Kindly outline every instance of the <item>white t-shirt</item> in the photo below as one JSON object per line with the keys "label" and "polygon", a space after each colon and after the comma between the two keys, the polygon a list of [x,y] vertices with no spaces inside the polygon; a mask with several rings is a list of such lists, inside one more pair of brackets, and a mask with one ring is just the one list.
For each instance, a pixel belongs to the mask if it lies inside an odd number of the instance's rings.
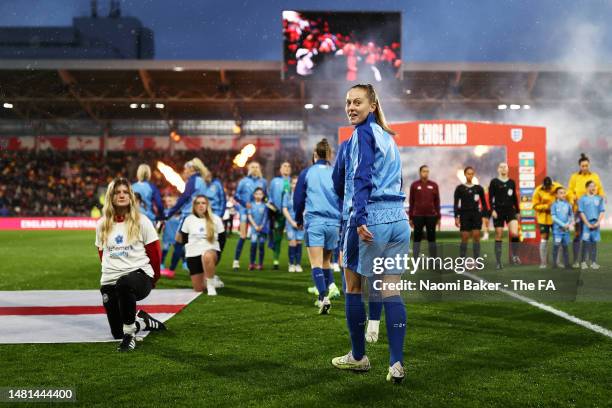
{"label": "white t-shirt", "polygon": [[101,240],[101,232],[103,219],[98,220],[96,228],[96,237],[95,244],[99,249],[103,250],[101,285],[114,284],[122,276],[141,268],[149,277],[154,277],[154,272],[149,259],[146,253],[145,245],[159,240],[158,235],[151,221],[146,216],[140,216],[140,235],[137,241],[130,243],[127,242],[127,231],[125,222],[115,223],[107,239],[106,245],[103,246]]}
{"label": "white t-shirt", "polygon": [[206,220],[191,214],[184,221],[181,230],[181,232],[188,234],[188,241],[185,246],[186,253],[186,257],[200,256],[206,251],[211,250],[220,251],[220,248],[218,240],[218,234],[224,232],[224,227],[221,218],[214,214],[213,215],[213,224],[215,229],[213,243],[209,242],[206,238],[207,234]]}

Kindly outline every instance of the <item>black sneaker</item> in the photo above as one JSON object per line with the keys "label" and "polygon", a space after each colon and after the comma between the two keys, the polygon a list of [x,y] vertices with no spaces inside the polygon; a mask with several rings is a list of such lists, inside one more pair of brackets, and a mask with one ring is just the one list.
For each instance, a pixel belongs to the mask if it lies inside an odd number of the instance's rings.
{"label": "black sneaker", "polygon": [[143,310],[139,310],[137,313],[137,317],[142,318],[145,323],[146,327],[142,330],[151,331],[161,331],[166,330],[166,326],[160,321],[150,316],[147,312]]}
{"label": "black sneaker", "polygon": [[129,352],[134,350],[136,346],[136,343],[135,336],[130,334],[124,334],[123,338],[117,349],[117,351],[122,352]]}

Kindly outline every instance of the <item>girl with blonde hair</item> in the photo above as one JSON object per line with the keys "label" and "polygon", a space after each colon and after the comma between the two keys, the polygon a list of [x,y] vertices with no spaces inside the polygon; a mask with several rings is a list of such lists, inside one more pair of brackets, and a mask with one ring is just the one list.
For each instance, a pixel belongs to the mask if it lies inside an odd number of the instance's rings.
{"label": "girl with blonde hair", "polygon": [[101,292],[104,306],[112,334],[115,339],[122,339],[117,351],[127,352],[135,348],[135,334],[141,330],[165,330],[165,325],[142,310],[137,312],[136,303],[148,296],[159,277],[161,254],[157,232],[149,219],[140,215],[134,193],[128,180],[124,178],[116,178],[109,185],[106,193],[102,219],[97,222],[95,244],[98,249],[101,264]]}
{"label": "girl with blonde hair", "polygon": [[361,84],[350,87],[345,100],[345,110],[349,123],[355,127],[345,149],[343,170],[344,177],[336,177],[335,191],[344,191],[344,200],[351,204],[342,208],[348,212],[348,223],[343,241],[343,263],[345,267],[346,293],[346,320],[352,346],[351,351],[345,355],[332,359],[332,364],[339,369],[365,371],[371,369],[365,346],[365,330],[366,312],[362,297],[362,282],[368,282],[363,278],[373,278],[375,290],[380,288],[385,312],[390,355],[387,381],[401,382],[405,376],[403,350],[406,327],[406,310],[399,290],[392,289],[400,282],[403,269],[398,264],[386,269],[381,274],[373,275],[374,260],[381,257],[392,258],[408,254],[410,241],[410,228],[404,207],[405,195],[402,190],[402,165],[398,147],[393,138],[394,133],[386,121],[379,97],[371,84]]}
{"label": "girl with blonde hair", "polygon": [[221,218],[213,213],[208,198],[203,195],[197,195],[192,206],[193,213],[184,220],[176,241],[185,245],[187,262],[191,278],[193,289],[198,292],[203,292],[205,282],[208,296],[216,296],[216,287],[222,287],[222,282],[216,277],[215,268],[221,249],[219,243],[219,236],[224,234],[224,227]]}
{"label": "girl with blonde hair", "polygon": [[[204,177],[207,172],[206,168],[200,159],[194,158],[185,163],[183,173],[186,180],[185,188],[183,192],[176,202],[174,206],[166,211],[164,215],[164,219],[168,219],[176,213],[180,211],[181,217],[179,223],[178,231],[180,231],[183,222],[192,212],[192,204],[196,196],[205,194],[205,186]],[[165,269],[161,271],[162,276],[172,279],[175,275],[175,269],[178,263],[184,256],[184,245],[178,242],[179,234],[177,231],[176,241],[177,240],[169,269]]]}

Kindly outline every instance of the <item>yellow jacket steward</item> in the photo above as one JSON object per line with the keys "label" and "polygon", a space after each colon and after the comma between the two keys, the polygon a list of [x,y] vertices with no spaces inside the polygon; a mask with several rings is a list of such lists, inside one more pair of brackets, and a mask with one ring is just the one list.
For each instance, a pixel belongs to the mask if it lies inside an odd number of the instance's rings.
{"label": "yellow jacket steward", "polygon": [[542,185],[539,185],[534,191],[532,199],[533,208],[536,212],[537,220],[538,224],[552,225],[553,222],[550,210],[552,205],[556,199],[555,190],[559,187],[564,187],[559,183],[553,181],[550,190],[544,190]]}
{"label": "yellow jacket steward", "polygon": [[584,174],[578,172],[571,175],[568,185],[568,201],[572,204],[574,212],[578,211],[577,204],[579,199],[587,193],[586,184],[587,182],[592,180],[596,184],[597,188],[596,194],[605,197],[605,193],[599,177],[597,173],[591,172]]}

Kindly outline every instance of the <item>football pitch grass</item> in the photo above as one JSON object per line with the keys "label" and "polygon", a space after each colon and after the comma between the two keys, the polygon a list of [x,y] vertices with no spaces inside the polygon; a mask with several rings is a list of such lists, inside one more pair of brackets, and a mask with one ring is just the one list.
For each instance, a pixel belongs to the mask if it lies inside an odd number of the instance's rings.
{"label": "football pitch grass", "polygon": [[[169,331],[150,335],[131,354],[116,353],[114,343],[0,345],[0,387],[75,387],[78,404],[85,406],[369,406],[501,406],[612,406],[612,339],[519,301],[508,299],[442,302],[408,301],[405,352],[406,380],[398,386],[385,382],[388,363],[386,329],[382,321],[379,342],[366,348],[373,368],[363,375],[333,369],[330,359],[348,352],[350,345],[345,324],[343,298],[334,301],[330,316],[319,316],[306,287],[312,286],[309,267],[301,274],[286,273],[286,249],[281,260],[281,271],[232,271],[230,267],[236,239],[229,239],[218,273],[226,284],[217,297],[201,296],[168,322]],[[91,232],[38,232],[0,232],[0,290],[67,289],[98,289],[99,263]],[[550,306],[612,330],[612,302],[552,302]],[[157,288],[189,288],[188,272],[179,269],[175,280],[161,280]],[[601,250],[602,275],[609,278],[612,253]],[[246,267],[249,247],[246,243],[241,266]],[[602,239],[610,243],[612,234],[606,233]],[[270,253],[265,264],[271,265]]]}

